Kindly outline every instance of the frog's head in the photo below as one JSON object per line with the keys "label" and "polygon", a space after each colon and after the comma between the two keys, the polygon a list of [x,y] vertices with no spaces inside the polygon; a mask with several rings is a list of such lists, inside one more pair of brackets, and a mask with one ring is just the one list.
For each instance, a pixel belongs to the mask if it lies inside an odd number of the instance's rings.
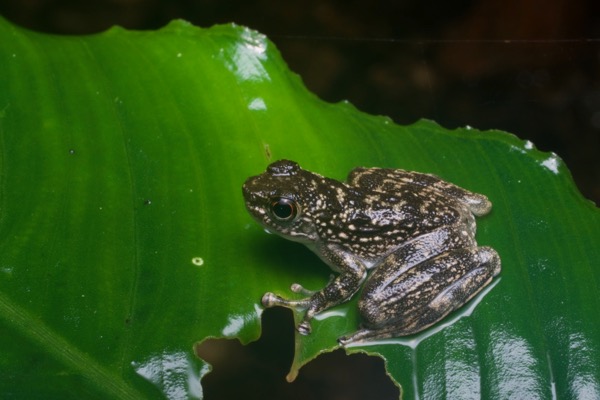
{"label": "frog's head", "polygon": [[326,192],[320,189],[326,179],[316,174],[301,169],[297,163],[287,160],[280,160],[269,165],[265,173],[248,178],[242,188],[246,206],[250,214],[264,227],[268,230],[291,240],[302,242],[311,242],[317,240],[316,225],[319,213],[323,210],[327,203]]}

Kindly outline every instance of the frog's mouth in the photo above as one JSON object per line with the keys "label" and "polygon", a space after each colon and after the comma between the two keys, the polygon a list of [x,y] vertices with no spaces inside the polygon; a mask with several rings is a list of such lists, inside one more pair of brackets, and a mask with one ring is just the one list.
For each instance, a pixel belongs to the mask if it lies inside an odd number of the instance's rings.
{"label": "frog's mouth", "polygon": [[257,207],[252,205],[252,202],[246,202],[246,208],[248,209],[249,213],[257,223],[262,226],[265,232],[282,237],[289,240],[306,244],[314,241],[315,239],[311,233],[312,232],[305,232],[302,228],[305,224],[283,224],[274,220],[264,208]]}

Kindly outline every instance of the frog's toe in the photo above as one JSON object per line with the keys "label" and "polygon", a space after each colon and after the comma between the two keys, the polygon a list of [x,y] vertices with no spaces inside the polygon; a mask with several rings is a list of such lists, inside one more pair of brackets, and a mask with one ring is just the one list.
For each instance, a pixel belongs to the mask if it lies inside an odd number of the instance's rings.
{"label": "frog's toe", "polygon": [[311,332],[311,327],[309,322],[307,321],[303,321],[303,322],[299,324],[297,329],[301,335],[309,335]]}
{"label": "frog's toe", "polygon": [[338,337],[337,341],[340,346],[344,347],[349,343],[347,335],[339,338]]}
{"label": "frog's toe", "polygon": [[301,285],[297,283],[293,283],[291,286],[291,290],[295,293],[303,294],[304,295],[311,296],[316,293],[318,292],[316,291],[310,290],[305,288]]}
{"label": "frog's toe", "polygon": [[280,297],[270,292],[266,292],[263,296],[261,300],[262,305],[267,308],[275,306],[281,304],[282,300]]}
{"label": "frog's toe", "polygon": [[483,246],[478,248],[478,252],[482,263],[491,266],[489,267],[493,272],[494,277],[500,274],[501,270],[501,261],[499,256],[497,252],[492,248],[487,246]]}
{"label": "frog's toe", "polygon": [[340,345],[344,347],[350,344],[367,340],[373,337],[378,337],[377,332],[369,329],[361,329],[356,332],[350,335],[341,337],[337,340]]}
{"label": "frog's toe", "polygon": [[343,347],[345,347],[349,344],[353,342],[352,335],[348,336],[344,336],[337,339],[338,344]]}

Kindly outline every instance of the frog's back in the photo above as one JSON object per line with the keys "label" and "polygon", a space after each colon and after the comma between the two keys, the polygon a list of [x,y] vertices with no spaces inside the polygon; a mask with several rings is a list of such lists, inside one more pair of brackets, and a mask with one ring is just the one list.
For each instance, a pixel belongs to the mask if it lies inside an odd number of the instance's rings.
{"label": "frog's back", "polygon": [[486,215],[491,209],[491,203],[486,196],[472,192],[446,181],[434,175],[397,169],[373,168],[358,167],[351,171],[347,179],[348,185],[370,192],[375,192],[389,194],[395,194],[399,196],[411,191],[420,193],[433,199],[451,198],[467,207],[470,212],[477,216]]}
{"label": "frog's back", "polygon": [[444,229],[463,232],[473,241],[476,227],[473,208],[467,199],[473,198],[479,202],[478,195],[486,201],[478,203],[484,205],[487,200],[484,196],[474,194],[431,175],[398,170],[373,168],[356,168],[348,176],[348,195],[345,209],[322,228],[318,225],[321,238],[330,243],[338,242],[363,259],[367,264],[376,262],[408,241]]}

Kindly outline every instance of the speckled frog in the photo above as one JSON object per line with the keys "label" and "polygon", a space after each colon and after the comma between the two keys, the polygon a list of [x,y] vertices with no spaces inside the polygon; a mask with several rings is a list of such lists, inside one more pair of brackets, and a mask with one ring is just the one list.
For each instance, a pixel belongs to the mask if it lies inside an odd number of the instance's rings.
{"label": "speckled frog", "polygon": [[248,179],[243,186],[243,193],[248,211],[266,229],[288,239],[305,244],[338,274],[320,291],[310,291],[297,284],[292,284],[292,291],[309,297],[299,300],[288,300],[272,293],[266,293],[261,300],[264,307],[281,306],[305,310],[304,318],[297,328],[301,334],[310,334],[310,321],[316,314],[348,300],[363,287],[358,303],[362,323],[359,331],[338,340],[341,344],[409,335],[422,331],[463,305],[491,282],[501,269],[500,257],[491,247],[477,247],[475,216],[487,215],[492,205],[485,196],[468,191],[432,175],[395,169],[356,168],[351,171],[345,183],[301,169],[297,163],[285,159],[270,164],[265,173]]}

